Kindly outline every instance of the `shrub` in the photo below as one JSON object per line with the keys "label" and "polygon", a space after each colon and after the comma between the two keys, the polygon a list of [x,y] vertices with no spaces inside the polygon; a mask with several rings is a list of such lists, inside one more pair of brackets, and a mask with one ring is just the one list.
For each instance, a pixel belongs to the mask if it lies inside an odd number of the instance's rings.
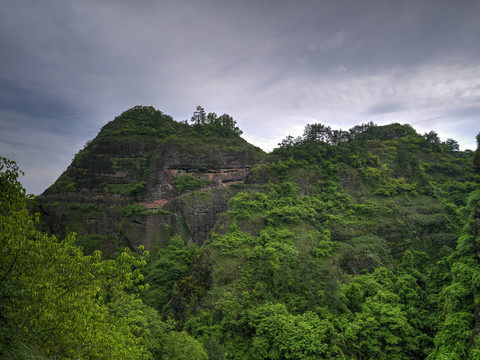
{"label": "shrub", "polygon": [[130,204],[126,206],[125,206],[122,211],[125,217],[139,216],[148,215],[149,213],[148,209],[140,205],[136,204]]}
{"label": "shrub", "polygon": [[184,193],[190,191],[196,190],[207,186],[211,184],[210,180],[199,178],[189,174],[177,176],[171,181],[179,193]]}

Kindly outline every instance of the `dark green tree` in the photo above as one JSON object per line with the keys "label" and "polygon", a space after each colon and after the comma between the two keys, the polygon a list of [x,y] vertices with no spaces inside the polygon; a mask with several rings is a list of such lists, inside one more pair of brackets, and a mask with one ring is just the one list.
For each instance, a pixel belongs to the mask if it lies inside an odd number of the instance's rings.
{"label": "dark green tree", "polygon": [[433,144],[437,144],[440,143],[440,139],[438,135],[438,134],[434,131],[433,130],[429,132],[424,134],[423,136],[425,140],[429,143]]}
{"label": "dark green tree", "polygon": [[18,179],[20,172],[15,162],[0,157],[0,359],[164,359],[179,359],[202,360],[208,358],[201,344],[186,333],[173,331],[173,326],[162,321],[155,310],[143,304],[138,294],[148,286],[143,284],[143,276],[140,271],[146,264],[143,247],[139,247],[140,255],[125,249],[115,259],[103,260],[101,252],[96,250],[92,256],[84,256],[81,249],[75,245],[75,234],[70,234],[63,240],[44,234],[37,230],[39,215],[31,216],[26,208],[27,197]]}
{"label": "dark green tree", "polygon": [[480,133],[478,133],[476,137],[477,144],[477,148],[474,155],[474,161],[473,159],[474,165],[474,171],[478,174],[480,174]]}
{"label": "dark green tree", "polygon": [[193,114],[192,119],[191,117],[191,122],[196,125],[204,125],[207,121],[207,116],[205,111],[203,107],[199,105],[200,106],[197,106],[196,110]]}
{"label": "dark green tree", "polygon": [[450,151],[459,151],[459,145],[457,141],[453,139],[449,138],[445,141],[445,144]]}

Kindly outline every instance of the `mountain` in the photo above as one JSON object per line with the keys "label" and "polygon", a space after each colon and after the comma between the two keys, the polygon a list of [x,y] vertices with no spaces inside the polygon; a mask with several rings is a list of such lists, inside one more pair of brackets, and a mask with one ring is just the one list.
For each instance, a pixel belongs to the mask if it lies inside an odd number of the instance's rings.
{"label": "mountain", "polygon": [[254,164],[265,155],[262,150],[249,144],[239,136],[233,123],[223,124],[215,114],[209,123],[190,125],[184,122],[178,122],[152,107],[138,106],[126,111],[103,127],[98,135],[77,153],[71,164],[55,183],[40,196],[41,202],[40,210],[46,217],[48,231],[62,237],[71,232],[78,233],[78,242],[88,253],[99,248],[109,255],[120,245],[136,248],[141,243],[149,249],[162,244],[174,234],[181,233],[196,244],[201,245],[206,238],[218,212],[226,210],[231,191],[227,186],[243,180]]}
{"label": "mountain", "polygon": [[287,137],[269,155],[243,140],[234,120],[227,115],[206,114],[198,107],[191,124],[176,121],[152,107],[139,106],[126,111],[103,128],[98,135],[79,152],[65,173],[33,203],[43,216],[45,230],[62,237],[71,232],[78,232],[77,242],[88,254],[100,248],[106,257],[114,256],[118,247],[126,246],[133,250],[143,244],[153,252],[143,272],[148,287],[141,300],[202,343],[210,359],[408,359],[477,358],[479,353],[480,305],[479,223],[480,177],[476,168],[478,152],[460,151],[455,140],[441,141],[434,131],[420,135],[410,125],[394,124],[379,126],[372,123],[359,125],[345,132],[320,124],[309,124],[300,138]]}

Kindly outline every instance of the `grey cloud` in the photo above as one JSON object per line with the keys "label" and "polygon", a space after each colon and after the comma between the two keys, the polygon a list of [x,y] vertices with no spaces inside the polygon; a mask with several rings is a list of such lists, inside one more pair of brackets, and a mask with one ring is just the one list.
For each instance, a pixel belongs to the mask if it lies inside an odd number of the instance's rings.
{"label": "grey cloud", "polygon": [[19,84],[12,81],[0,79],[0,108],[4,111],[20,114],[26,116],[24,119],[35,117],[42,119],[54,121],[54,117],[63,117],[72,112],[72,105],[67,103],[56,97],[50,96],[44,93],[40,90],[37,91],[23,87]]}
{"label": "grey cloud", "polygon": [[381,114],[385,114],[397,112],[405,110],[406,108],[403,104],[396,102],[385,102],[387,103],[382,103],[372,106],[367,112],[367,114],[376,115]]}
{"label": "grey cloud", "polygon": [[25,172],[25,176],[21,180],[23,184],[29,193],[39,194],[52,184],[73,158],[73,156],[81,147],[86,140],[85,134],[72,131],[55,132],[35,125],[38,119],[31,119],[30,124],[24,124],[25,119],[20,115],[0,113],[0,128],[2,129],[0,139],[0,155],[8,158],[17,162],[20,168]]}
{"label": "grey cloud", "polygon": [[[378,123],[407,122],[447,129],[448,124],[461,117],[471,133],[480,130],[474,121],[479,94],[480,67],[478,67],[480,28],[480,3],[466,0],[454,1],[423,0],[419,1],[347,0],[255,1],[186,0],[98,1],[39,1],[17,0],[3,5],[0,14],[0,124],[5,131],[0,135],[0,151],[27,160],[33,156],[27,146],[19,148],[18,143],[33,144],[37,152],[50,160],[59,152],[69,155],[55,158],[61,164],[55,169],[50,166],[51,178],[56,178],[87,139],[93,137],[104,124],[126,109],[137,104],[152,105],[179,120],[188,119],[197,104],[217,113],[229,113],[236,118],[246,137],[260,147],[270,150],[288,134],[299,135],[306,123],[322,122],[334,127],[348,128],[358,123],[372,120]],[[34,178],[46,186],[41,170],[29,161],[23,162],[36,174]],[[468,134],[449,128],[451,138],[458,134],[464,142]],[[27,184],[35,184],[33,178],[26,178]],[[433,117],[436,121],[422,122]]]}
{"label": "grey cloud", "polygon": [[447,115],[451,118],[460,118],[458,117],[465,118],[476,118],[479,124],[480,124],[480,105],[473,105],[469,106],[465,106],[463,107],[454,108],[448,111]]}

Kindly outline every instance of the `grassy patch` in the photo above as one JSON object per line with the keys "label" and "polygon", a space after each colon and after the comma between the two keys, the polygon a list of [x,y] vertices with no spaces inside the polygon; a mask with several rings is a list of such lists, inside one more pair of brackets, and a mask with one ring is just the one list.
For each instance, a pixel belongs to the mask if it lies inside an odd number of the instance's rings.
{"label": "grassy patch", "polygon": [[140,182],[127,184],[107,184],[104,189],[108,193],[117,194],[119,195],[131,197],[135,199],[140,199],[143,194],[145,189],[146,184],[145,180]]}
{"label": "grassy patch", "polygon": [[171,181],[179,193],[184,193],[190,191],[196,190],[210,185],[211,181],[194,176],[189,174],[177,176]]}

